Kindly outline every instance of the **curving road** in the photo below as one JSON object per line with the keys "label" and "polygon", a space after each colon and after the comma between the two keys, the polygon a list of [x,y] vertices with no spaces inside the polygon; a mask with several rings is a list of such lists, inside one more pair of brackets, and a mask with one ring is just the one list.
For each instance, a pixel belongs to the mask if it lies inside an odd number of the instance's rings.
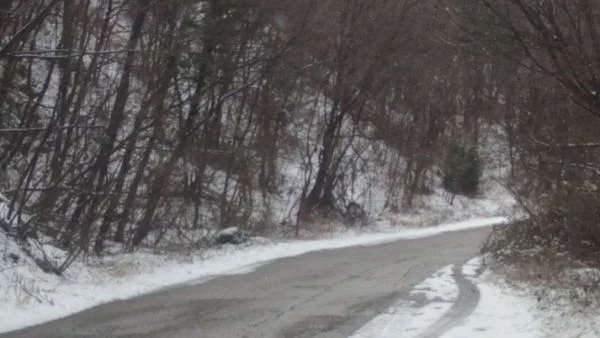
{"label": "curving road", "polygon": [[[450,264],[461,264],[477,254],[480,245],[489,232],[489,228],[441,234],[427,238],[404,240],[381,245],[316,252],[296,257],[278,260],[260,267],[248,274],[227,276],[175,288],[129,300],[106,304],[61,320],[23,330],[0,335],[0,338],[34,338],[38,337],[59,338],[108,338],[112,337],[129,338],[299,338],[303,337],[346,338],[378,314],[403,297],[408,297],[411,288],[441,268]],[[423,337],[435,338],[467,315],[478,301],[478,293],[469,291],[469,286],[463,283],[459,300],[447,316],[431,327]]]}

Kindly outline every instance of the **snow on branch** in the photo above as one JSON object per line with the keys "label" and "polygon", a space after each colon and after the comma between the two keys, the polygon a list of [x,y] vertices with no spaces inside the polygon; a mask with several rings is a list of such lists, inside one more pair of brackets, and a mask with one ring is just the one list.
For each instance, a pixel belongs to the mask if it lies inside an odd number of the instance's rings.
{"label": "snow on branch", "polygon": [[545,142],[539,140],[535,138],[532,138],[535,143],[542,146],[549,148],[600,148],[600,142],[592,142],[574,143],[552,144]]}
{"label": "snow on branch", "polygon": [[118,50],[94,51],[89,51],[85,50],[81,51],[63,50],[38,50],[24,51],[6,54],[9,56],[15,58],[22,58],[39,59],[52,60],[61,59],[76,58],[87,55],[107,55],[114,54],[135,53],[139,53],[144,52],[141,50],[120,49]]}
{"label": "snow on branch", "polygon": [[26,128],[8,128],[0,129],[0,135],[3,134],[14,133],[41,132],[46,130],[49,128],[58,129],[62,130],[63,129],[99,129],[106,128],[103,126],[89,126],[69,125],[63,126],[49,127]]}

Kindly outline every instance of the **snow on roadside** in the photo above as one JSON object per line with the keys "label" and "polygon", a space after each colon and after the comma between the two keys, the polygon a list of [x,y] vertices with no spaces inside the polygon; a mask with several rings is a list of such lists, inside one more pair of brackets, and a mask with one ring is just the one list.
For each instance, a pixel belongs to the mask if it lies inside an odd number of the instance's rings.
{"label": "snow on roadside", "polygon": [[[69,270],[67,278],[61,278],[52,275],[40,274],[39,270],[30,264],[0,266],[0,332],[5,332],[60,318],[109,301],[125,299],[182,283],[200,283],[215,276],[248,272],[260,265],[278,258],[295,256],[314,251],[325,250],[355,246],[364,246],[375,245],[397,240],[426,237],[448,232],[483,227],[506,222],[506,217],[494,217],[441,225],[436,227],[420,229],[403,229],[388,233],[349,235],[338,238],[307,241],[295,241],[257,245],[235,250],[212,250],[203,257],[188,257],[183,261],[161,255],[156,255],[141,252],[116,258],[100,266],[92,267],[78,263]],[[4,254],[0,245],[0,254]],[[0,242],[8,239],[0,238]]]}
{"label": "snow on roadside", "polygon": [[[542,322],[542,315],[539,311],[535,297],[529,293],[519,291],[499,282],[497,276],[490,272],[486,272],[480,275],[482,267],[481,258],[475,258],[462,267],[462,274],[476,285],[479,290],[481,298],[474,312],[461,324],[451,329],[440,337],[445,338],[499,338],[503,337],[520,338],[527,338],[548,337],[543,331]],[[447,266],[420,284],[416,286],[411,294],[424,296],[425,302],[414,300],[401,300],[382,314],[376,317],[353,335],[349,338],[394,338],[398,337],[409,338],[421,337],[427,330],[447,314],[458,297],[459,289],[453,276],[453,266]]]}
{"label": "snow on roadside", "polygon": [[[577,308],[576,305],[558,301],[556,303],[544,304],[538,301],[537,287],[533,287],[524,283],[514,283],[508,284],[501,275],[488,271],[481,273],[482,268],[482,257],[477,257],[463,266],[462,273],[477,285],[481,295],[480,303],[474,312],[463,324],[447,332],[442,338],[469,338],[475,336],[479,338],[498,338],[502,337],[523,338],[600,338],[600,324],[597,319],[600,315],[600,309],[597,304],[584,308]],[[592,271],[592,278],[597,278],[599,271]],[[543,289],[546,293],[553,290]],[[590,273],[589,269],[583,272]],[[591,277],[587,273],[585,277]]]}
{"label": "snow on roadside", "polygon": [[588,267],[584,268],[573,267],[555,275],[556,280],[550,281],[530,287],[530,292],[538,297],[540,310],[544,315],[544,337],[549,338],[596,338],[600,337],[600,298],[600,269]]}
{"label": "snow on roadside", "polygon": [[600,318],[600,309],[596,307],[584,309],[573,307],[571,304],[564,307],[555,307],[545,310],[546,314],[544,320],[544,328],[542,337],[547,338],[596,338],[600,337],[600,323],[597,318]]}
{"label": "snow on roadside", "polygon": [[453,265],[450,265],[438,271],[431,277],[414,287],[414,289],[411,293],[412,296],[423,297],[429,301],[436,302],[434,301],[451,303],[455,302],[459,293],[459,289],[453,277]]}
{"label": "snow on roadside", "polygon": [[[438,271],[431,277],[414,287],[411,295],[415,299],[407,300],[402,299],[392,306],[385,312],[377,316],[360,329],[353,334],[350,338],[396,338],[398,337],[409,338],[419,337],[430,325],[434,323],[449,311],[459,294],[459,289],[452,275],[453,264]],[[419,304],[425,301],[425,304]]]}
{"label": "snow on roadside", "polygon": [[475,283],[480,292],[481,297],[478,305],[474,312],[469,316],[463,324],[452,329],[442,336],[442,338],[469,338],[475,336],[479,338],[498,338],[502,337],[521,338],[530,338],[545,337],[542,333],[542,315],[539,311],[535,297],[524,290],[519,290],[502,283],[498,276],[488,271],[479,275],[482,268],[482,258],[478,257],[463,265],[462,274]]}

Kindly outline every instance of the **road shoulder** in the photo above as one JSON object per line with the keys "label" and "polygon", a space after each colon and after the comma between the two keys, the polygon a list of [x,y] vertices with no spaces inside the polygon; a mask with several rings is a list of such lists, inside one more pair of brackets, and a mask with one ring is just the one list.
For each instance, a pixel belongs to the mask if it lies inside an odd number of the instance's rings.
{"label": "road shoulder", "polygon": [[535,297],[525,290],[516,289],[503,282],[499,276],[487,271],[482,273],[483,269],[481,258],[476,258],[460,266],[447,266],[417,286],[411,294],[413,298],[399,301],[392,307],[356,332],[351,338],[391,338],[400,335],[404,338],[463,338],[476,336],[481,338],[505,336],[516,338],[542,337],[543,314],[538,309]]}

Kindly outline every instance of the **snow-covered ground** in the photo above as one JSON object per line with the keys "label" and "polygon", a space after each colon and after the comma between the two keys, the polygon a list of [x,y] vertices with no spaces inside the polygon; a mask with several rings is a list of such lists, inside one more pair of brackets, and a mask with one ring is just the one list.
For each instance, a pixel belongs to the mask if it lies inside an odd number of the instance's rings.
{"label": "snow-covered ground", "polygon": [[[518,294],[513,289],[497,284],[492,274],[488,273],[479,276],[477,271],[480,265],[480,259],[475,259],[462,267],[462,274],[473,282],[481,295],[474,311],[468,314],[467,320],[461,320],[458,325],[442,334],[442,338],[469,338],[473,337],[484,338],[492,337],[497,338],[505,337],[522,338],[541,337],[540,315],[537,310],[535,298]],[[426,301],[410,300],[402,300],[383,314],[374,319],[354,334],[351,338],[382,338],[401,337],[405,338],[428,337],[432,334],[430,329],[438,323],[444,321],[452,320],[450,311],[459,296],[459,288],[454,277],[453,266],[447,266],[439,271],[433,276],[415,287],[413,295],[419,295]]]}
{"label": "snow-covered ground", "polygon": [[448,266],[438,271],[435,275],[419,284],[414,289],[411,295],[424,297],[428,302],[424,305],[420,305],[418,300],[412,299],[408,300],[401,299],[384,313],[376,317],[359,330],[353,334],[350,338],[395,338],[399,337],[408,338],[418,337],[423,334],[426,329],[442,317],[448,312],[457,298],[459,293],[458,287],[454,281],[452,275],[452,266]]}
{"label": "snow-covered ground", "polygon": [[[444,325],[461,315],[460,311],[452,313],[452,309],[459,297],[459,288],[453,266],[447,266],[417,286],[411,294],[425,299],[425,301],[412,299],[399,301],[384,313],[376,317],[349,338],[390,338],[394,337],[415,338],[438,336],[442,338],[501,338],[505,337],[518,338],[545,338],[549,337],[564,338],[600,338],[600,324],[597,320],[599,313],[597,309],[591,308],[577,310],[571,305],[565,303],[542,307],[536,296],[536,288],[524,284],[518,285],[506,283],[502,276],[485,269],[482,265],[482,257],[477,257],[460,268],[462,277],[469,281],[476,290],[477,298],[476,307],[465,314],[466,318],[462,318],[450,327]],[[436,332],[435,327],[444,329]]]}
{"label": "snow-covered ground", "polygon": [[[100,265],[77,264],[68,270],[68,275],[64,278],[41,273],[32,265],[28,264],[12,266],[0,272],[0,331],[4,332],[36,324],[66,316],[105,302],[127,298],[184,283],[200,283],[216,276],[231,274],[245,273],[260,265],[278,258],[300,255],[312,251],[327,250],[346,247],[373,245],[403,239],[426,237],[446,232],[489,226],[507,221],[505,217],[494,217],[440,225],[435,227],[419,229],[389,228],[387,233],[355,234],[346,234],[335,238],[306,241],[270,242],[266,240],[244,248],[227,247],[207,252],[202,256],[170,257],[142,252],[108,259]],[[0,243],[8,240],[0,238]]]}
{"label": "snow-covered ground", "polygon": [[526,290],[520,290],[513,288],[502,282],[500,277],[488,271],[478,276],[476,270],[481,264],[481,258],[477,258],[465,265],[462,270],[464,275],[473,281],[480,293],[481,297],[478,305],[473,313],[460,325],[444,334],[442,338],[464,338],[476,336],[482,338],[498,338],[502,337],[523,338],[545,337],[542,325],[547,314],[539,309],[534,295]]}

